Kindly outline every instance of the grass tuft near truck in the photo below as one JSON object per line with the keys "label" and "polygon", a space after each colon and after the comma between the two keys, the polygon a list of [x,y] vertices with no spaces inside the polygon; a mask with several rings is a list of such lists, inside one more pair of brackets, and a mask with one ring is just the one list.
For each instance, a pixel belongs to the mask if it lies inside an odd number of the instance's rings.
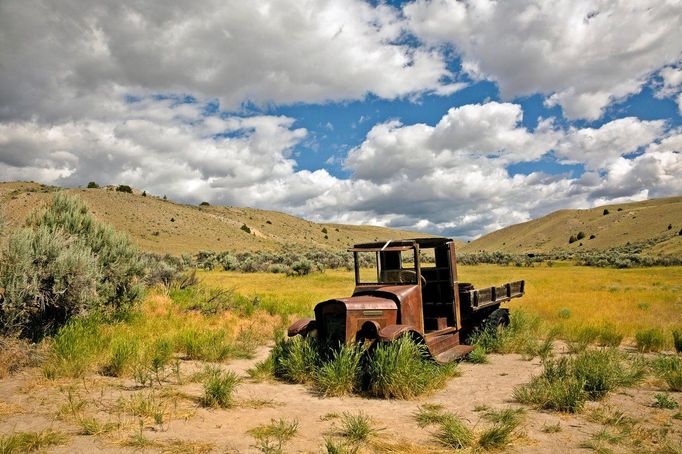
{"label": "grass tuft near truck", "polygon": [[520,280],[494,287],[475,289],[471,284],[458,282],[454,241],[448,238],[420,238],[415,239],[359,244],[349,250],[354,254],[356,288],[351,297],[330,299],[315,306],[315,319],[300,319],[288,328],[288,336],[316,336],[322,344],[330,346],[358,342],[390,342],[407,335],[426,346],[431,357],[439,363],[447,363],[470,352],[472,347],[462,343],[470,333],[478,329],[507,325],[509,321],[508,309],[500,308],[501,303],[524,295],[524,281]]}

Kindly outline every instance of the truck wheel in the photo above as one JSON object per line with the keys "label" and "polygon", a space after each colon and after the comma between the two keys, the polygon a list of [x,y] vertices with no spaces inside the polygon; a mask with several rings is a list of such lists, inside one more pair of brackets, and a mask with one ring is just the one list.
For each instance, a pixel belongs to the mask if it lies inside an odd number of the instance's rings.
{"label": "truck wheel", "polygon": [[510,319],[509,314],[509,310],[505,308],[498,308],[489,315],[484,322],[484,329],[489,332],[494,333],[497,331],[498,327],[505,327],[509,325]]}

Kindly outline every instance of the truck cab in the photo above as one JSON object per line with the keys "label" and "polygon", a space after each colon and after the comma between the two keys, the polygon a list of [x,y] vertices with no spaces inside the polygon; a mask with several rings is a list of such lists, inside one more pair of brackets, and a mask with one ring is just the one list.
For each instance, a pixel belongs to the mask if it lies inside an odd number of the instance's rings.
{"label": "truck cab", "polygon": [[296,322],[289,328],[288,335],[315,335],[326,345],[360,342],[392,341],[402,336],[408,336],[426,345],[431,356],[439,362],[445,363],[470,351],[472,347],[462,344],[465,335],[480,326],[504,301],[523,295],[523,280],[482,291],[458,281],[454,240],[447,238],[420,238],[359,244],[350,249],[354,256],[355,288],[351,297],[330,299],[315,306],[315,320],[305,319]]}

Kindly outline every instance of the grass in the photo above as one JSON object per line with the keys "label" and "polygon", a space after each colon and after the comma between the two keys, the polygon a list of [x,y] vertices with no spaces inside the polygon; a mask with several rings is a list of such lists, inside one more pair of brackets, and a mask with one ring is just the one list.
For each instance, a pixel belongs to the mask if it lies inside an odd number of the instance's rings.
{"label": "grass", "polygon": [[425,358],[426,347],[413,341],[406,336],[390,343],[381,343],[377,346],[368,362],[366,372],[369,383],[368,392],[371,396],[385,398],[410,399],[441,387],[446,383],[447,379],[458,374],[456,364],[439,365],[430,360]]}
{"label": "grass", "polygon": [[361,360],[365,349],[360,345],[355,346],[343,346],[334,352],[330,360],[323,363],[315,372],[315,387],[319,392],[325,396],[340,396],[349,394],[360,388]]}
{"label": "grass", "polygon": [[356,413],[344,412],[340,417],[341,427],[339,433],[345,438],[352,443],[358,444],[367,442],[371,436],[375,435],[378,431],[378,429],[374,428],[372,419],[365,413],[361,411]]}
{"label": "grass", "polygon": [[530,383],[516,387],[514,391],[514,396],[519,402],[533,405],[539,408],[564,412],[575,413],[580,411],[587,400],[599,400],[618,387],[632,385],[644,377],[644,367],[638,363],[626,363],[622,354],[614,350],[591,350],[580,353],[574,357],[564,357],[557,360],[549,360],[544,363],[544,369],[540,375],[533,377]]}
{"label": "grass", "polygon": [[649,328],[651,329],[639,330],[635,333],[637,349],[641,352],[657,352],[662,350],[667,345],[665,333],[659,328]]}
{"label": "grass", "polygon": [[540,430],[541,430],[541,432],[550,434],[551,433],[557,433],[562,431],[562,429],[561,424],[558,422],[554,424],[550,424],[544,423]]}
{"label": "grass", "polygon": [[674,348],[677,353],[682,353],[682,330],[675,329],[672,332]]}
{"label": "grass", "polygon": [[675,400],[671,398],[668,394],[659,393],[654,396],[655,401],[653,405],[655,407],[665,409],[674,409],[679,408],[679,403]]}
{"label": "grass", "polygon": [[32,452],[42,450],[48,447],[65,444],[69,438],[63,433],[49,429],[38,432],[18,432],[0,436],[0,454],[8,454]]}
{"label": "grass", "polygon": [[651,365],[655,375],[659,378],[665,381],[670,391],[675,391],[677,392],[682,391],[682,359],[678,356],[660,356],[653,360]]}
{"label": "grass", "polygon": [[266,454],[278,454],[283,453],[284,445],[297,434],[299,428],[299,424],[297,420],[290,421],[281,418],[277,420],[272,419],[270,424],[258,426],[248,431],[256,441],[255,448]]}
{"label": "grass", "polygon": [[201,404],[206,407],[221,408],[231,408],[234,404],[233,394],[240,381],[239,377],[235,373],[231,371],[224,372],[220,369],[216,367],[208,367],[206,370],[206,377],[203,383],[204,394],[201,400]]}
{"label": "grass", "polygon": [[460,418],[452,414],[449,414],[439,422],[439,428],[435,435],[436,440],[445,447],[455,449],[460,449],[468,447],[472,445],[474,441],[474,434],[464,423]]}
{"label": "grass", "polygon": [[488,363],[487,354],[483,347],[479,345],[475,345],[474,349],[466,356],[466,361],[476,364],[483,364]]}
{"label": "grass", "polygon": [[314,381],[316,369],[320,361],[316,340],[313,337],[305,338],[301,336],[297,336],[288,341],[278,340],[271,354],[273,359],[275,376],[291,383],[310,383]]}
{"label": "grass", "polygon": [[524,420],[526,413],[524,409],[508,407],[500,410],[492,410],[485,413],[484,417],[489,421],[493,423],[493,425],[485,429],[479,434],[478,441],[478,445],[484,449],[489,450],[502,448],[510,444],[512,435],[514,432]]}

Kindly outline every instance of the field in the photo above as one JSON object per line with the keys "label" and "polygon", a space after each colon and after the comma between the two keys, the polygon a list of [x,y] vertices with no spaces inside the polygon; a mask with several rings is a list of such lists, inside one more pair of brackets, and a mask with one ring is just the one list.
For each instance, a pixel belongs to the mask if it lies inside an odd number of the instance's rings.
{"label": "field", "polygon": [[[510,449],[525,453],[551,452],[560,445],[563,452],[682,452],[682,415],[677,407],[682,400],[656,373],[654,364],[673,357],[671,329],[682,326],[682,267],[613,270],[559,265],[526,268],[485,265],[459,267],[460,280],[484,286],[521,278],[527,281],[526,296],[510,305],[513,311],[541,324],[520,334],[545,340],[555,326],[560,338],[550,342],[551,351],[531,351],[512,342],[504,355],[491,351],[479,361],[462,362],[443,387],[409,400],[376,399],[357,394],[338,397],[325,396],[309,383],[295,384],[275,380],[258,365],[269,356],[273,334],[298,315],[308,315],[316,302],[332,297],[349,295],[353,287],[352,272],[330,271],[295,278],[273,273],[199,272],[200,287],[149,290],[139,313],[114,323],[92,320],[74,325],[37,347],[28,361],[20,345],[4,344],[2,365],[24,360],[25,368],[14,371],[5,370],[0,386],[0,453],[23,452],[34,448],[55,452],[89,452],[95,449],[113,452],[389,452],[479,452]],[[590,400],[578,412],[541,410],[534,403],[521,404],[517,392],[543,370],[547,357],[564,358],[589,326],[598,332],[606,326],[625,337],[620,347],[624,364],[645,374],[634,383],[618,385],[600,399]],[[652,353],[636,353],[636,334],[651,328],[659,329],[663,337]],[[582,350],[600,352],[596,333]]]}

